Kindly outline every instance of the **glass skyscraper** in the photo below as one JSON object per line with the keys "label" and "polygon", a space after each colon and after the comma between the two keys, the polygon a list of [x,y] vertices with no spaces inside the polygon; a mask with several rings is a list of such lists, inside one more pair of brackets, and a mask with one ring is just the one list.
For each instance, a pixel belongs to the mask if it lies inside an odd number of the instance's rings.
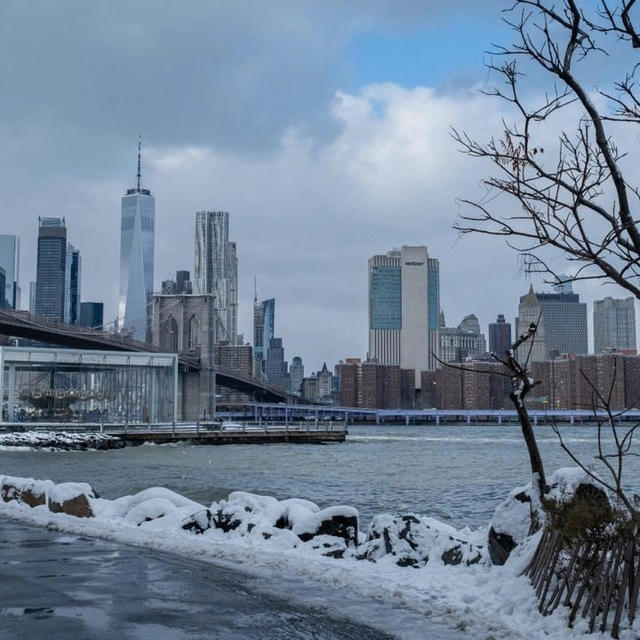
{"label": "glass skyscraper", "polygon": [[121,204],[121,233],[120,276],[118,310],[119,327],[138,340],[150,341],[150,303],[154,284],[155,199],[151,194],[150,190],[141,188],[140,147],[139,142],[138,161],[137,186],[126,191]]}
{"label": "glass skyscraper", "polygon": [[20,256],[20,243],[19,238],[15,235],[0,234],[0,266],[5,272],[5,298],[7,306],[14,309],[20,309],[19,266]]}
{"label": "glass skyscraper", "polygon": [[258,302],[256,297],[254,301],[254,358],[256,362],[256,369],[255,374],[258,375],[265,372],[264,365],[271,340],[274,338],[275,316],[275,299],[273,298]]}
{"label": "glass skyscraper", "polygon": [[63,322],[65,318],[65,289],[67,262],[67,231],[64,218],[48,217],[39,217],[35,303],[35,315],[51,318]]}
{"label": "glass skyscraper", "polygon": [[69,243],[67,247],[65,275],[65,314],[64,321],[68,323],[75,324],[79,323],[80,305],[81,267],[80,252]]}

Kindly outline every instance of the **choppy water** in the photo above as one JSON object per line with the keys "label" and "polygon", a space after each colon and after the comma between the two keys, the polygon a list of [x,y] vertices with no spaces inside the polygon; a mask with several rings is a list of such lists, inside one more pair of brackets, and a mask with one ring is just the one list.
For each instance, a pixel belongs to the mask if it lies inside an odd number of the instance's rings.
{"label": "choppy water", "polygon": [[[0,451],[0,474],[48,478],[57,481],[88,481],[103,497],[114,498],[152,486],[165,486],[200,502],[206,503],[225,497],[232,490],[244,490],[273,495],[278,498],[303,497],[322,505],[349,504],[359,508],[364,525],[374,514],[412,511],[433,516],[459,526],[485,526],[498,502],[515,486],[529,482],[530,473],[525,447],[517,425],[487,426],[376,426],[352,427],[347,443],[330,445],[251,445],[197,446],[189,445],[145,446],[105,452]],[[561,429],[566,442],[584,461],[591,461],[596,452],[598,434],[593,426],[566,426]],[[573,464],[559,446],[557,438],[549,427],[537,427],[536,432],[542,456],[548,471]],[[628,479],[640,478],[640,460],[630,458]]]}

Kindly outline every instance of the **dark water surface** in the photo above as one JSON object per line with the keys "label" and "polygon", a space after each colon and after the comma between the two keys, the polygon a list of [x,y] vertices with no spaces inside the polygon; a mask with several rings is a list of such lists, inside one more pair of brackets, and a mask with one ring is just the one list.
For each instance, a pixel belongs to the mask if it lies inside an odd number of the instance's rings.
{"label": "dark water surface", "polygon": [[[0,474],[26,476],[57,481],[88,481],[103,497],[114,498],[153,486],[165,486],[204,504],[227,496],[230,491],[242,490],[273,495],[278,498],[303,497],[322,505],[349,504],[359,509],[364,526],[374,514],[411,511],[436,517],[458,526],[481,526],[487,523],[495,507],[513,487],[528,482],[530,474],[525,447],[517,425],[489,426],[381,426],[351,427],[347,443],[321,446],[305,444],[200,446],[186,445],[146,446],[103,452],[0,451]],[[587,462],[592,461],[597,443],[595,426],[564,426],[562,431],[567,443]],[[574,466],[558,445],[557,438],[550,428],[541,426],[535,430],[548,472],[560,466]],[[640,459],[630,459],[628,478],[640,478]]]}

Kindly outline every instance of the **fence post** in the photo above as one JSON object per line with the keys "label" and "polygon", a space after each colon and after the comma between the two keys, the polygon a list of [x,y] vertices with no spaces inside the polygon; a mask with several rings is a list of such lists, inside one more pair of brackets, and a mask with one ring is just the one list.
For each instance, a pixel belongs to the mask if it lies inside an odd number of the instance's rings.
{"label": "fence post", "polygon": [[175,421],[176,420],[172,421],[172,433],[175,438],[176,432],[176,425]]}
{"label": "fence post", "polygon": [[196,423],[196,430],[198,437],[200,433],[199,426],[199,420],[197,420]]}

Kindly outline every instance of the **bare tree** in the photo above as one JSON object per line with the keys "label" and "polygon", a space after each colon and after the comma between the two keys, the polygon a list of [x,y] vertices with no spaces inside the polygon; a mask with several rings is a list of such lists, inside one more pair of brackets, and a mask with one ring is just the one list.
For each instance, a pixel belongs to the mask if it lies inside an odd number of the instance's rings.
{"label": "bare tree", "polygon": [[[453,130],[453,136],[465,154],[488,161],[493,166],[494,174],[483,181],[488,193],[481,201],[462,199],[464,210],[456,227],[462,234],[479,233],[501,236],[521,254],[526,270],[545,273],[554,283],[564,280],[551,261],[558,255],[576,263],[571,280],[601,279],[616,283],[640,299],[640,230],[638,226],[639,190],[623,176],[623,153],[615,139],[635,140],[640,122],[640,95],[634,82],[640,58],[637,52],[640,42],[630,14],[637,0],[602,1],[594,11],[592,2],[579,3],[575,0],[516,0],[504,18],[516,34],[514,45],[495,47],[489,68],[503,83],[485,92],[511,104],[516,117],[512,124],[504,121],[501,135],[486,142],[475,141],[468,133]],[[609,86],[593,89],[589,76],[594,62],[621,48],[628,68]],[[539,71],[551,82],[546,92],[523,91],[523,66]],[[504,194],[515,200],[518,206],[506,215],[499,213],[496,196]],[[573,128],[557,128],[557,139],[548,147],[549,132],[575,113]]]}

